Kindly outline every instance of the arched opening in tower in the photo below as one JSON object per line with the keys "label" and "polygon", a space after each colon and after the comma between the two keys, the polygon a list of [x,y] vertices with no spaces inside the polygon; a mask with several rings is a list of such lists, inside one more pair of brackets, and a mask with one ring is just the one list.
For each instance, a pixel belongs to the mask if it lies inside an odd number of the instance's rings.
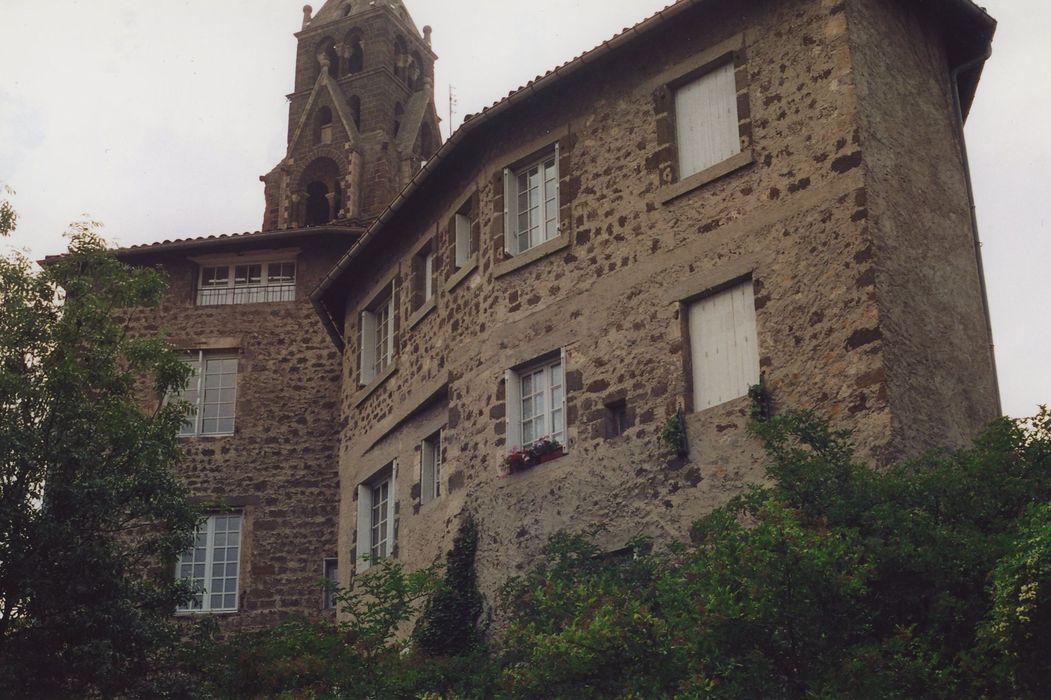
{"label": "arched opening in tower", "polygon": [[344,42],[347,59],[346,66],[348,75],[353,75],[361,72],[364,68],[364,51],[362,41],[356,30],[353,30]]}
{"label": "arched opening in tower", "polygon": [[304,189],[306,194],[304,222],[306,226],[318,226],[328,223],[336,218],[342,208],[342,192],[339,169],[336,163],[328,158],[319,158],[311,163],[304,172],[302,180],[306,184]]}

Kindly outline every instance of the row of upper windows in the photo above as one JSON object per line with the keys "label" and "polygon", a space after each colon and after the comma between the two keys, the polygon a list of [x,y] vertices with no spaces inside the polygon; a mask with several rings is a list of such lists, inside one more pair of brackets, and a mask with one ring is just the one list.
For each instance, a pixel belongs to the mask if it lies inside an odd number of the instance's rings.
{"label": "row of upper windows", "polygon": [[[738,87],[733,54],[729,54],[723,62],[675,86],[674,118],[677,179],[681,182],[742,153],[742,142],[738,111]],[[504,252],[509,259],[560,237],[560,147],[557,142],[540,157],[503,170]],[[371,299],[361,311],[359,381],[363,387],[381,376],[394,357],[394,328],[395,286],[394,281]],[[432,300],[436,287],[435,247],[432,241],[424,245],[412,258],[413,310]],[[467,266],[478,245],[471,232],[471,211],[464,209],[454,215],[452,249],[454,273]]]}

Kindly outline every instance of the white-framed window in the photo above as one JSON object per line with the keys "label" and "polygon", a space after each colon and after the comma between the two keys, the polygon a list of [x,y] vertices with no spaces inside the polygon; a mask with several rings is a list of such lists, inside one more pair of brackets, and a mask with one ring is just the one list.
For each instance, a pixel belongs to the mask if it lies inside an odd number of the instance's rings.
{"label": "white-framed window", "polygon": [[186,604],[178,607],[179,612],[228,612],[237,610],[239,597],[240,549],[242,526],[242,515],[238,513],[210,515],[197,529],[193,545],[181,555],[176,566],[176,579],[189,581],[194,591],[194,597]]}
{"label": "white-framed window", "polygon": [[465,209],[455,214],[454,219],[454,265],[456,269],[461,269],[467,265],[471,257],[475,253],[472,238],[470,212]]}
{"label": "white-framed window", "polygon": [[413,310],[417,310],[432,299],[435,293],[435,250],[433,240],[424,246],[413,256],[412,264],[414,293],[413,304]]}
{"label": "white-framed window", "polygon": [[394,546],[394,511],[397,462],[391,462],[370,479],[358,486],[357,549],[357,572],[361,573],[377,562],[391,556]]}
{"label": "white-framed window", "polygon": [[694,410],[702,410],[748,394],[749,388],[759,382],[760,374],[753,286],[752,280],[748,279],[720,292],[698,299],[688,305],[688,327],[691,356]]}
{"label": "white-framed window", "polygon": [[220,353],[205,351],[197,351],[184,360],[191,367],[192,373],[186,389],[174,398],[185,401],[191,405],[179,434],[183,438],[198,435],[230,435],[234,433],[238,361],[236,355],[226,352]]}
{"label": "white-framed window", "polygon": [[435,255],[433,250],[428,250],[424,256],[423,261],[423,271],[424,279],[423,292],[424,302],[429,301],[434,295],[434,267]]}
{"label": "white-framed window", "polygon": [[440,430],[421,441],[421,501],[426,503],[438,498],[442,495],[441,481],[442,477],[442,467],[443,431]]}
{"label": "white-framed window", "polygon": [[512,257],[559,236],[559,147],[556,143],[554,148],[543,157],[520,168],[504,170],[505,208],[505,252]]}
{"label": "white-framed window", "polygon": [[528,447],[542,438],[550,438],[566,446],[565,424],[566,402],[564,386],[564,361],[561,352],[559,356],[517,369],[507,371],[505,378],[507,409],[506,413],[508,446],[512,448]]}
{"label": "white-framed window", "polygon": [[738,114],[737,91],[734,61],[729,61],[675,88],[675,117],[678,177],[682,180],[719,163],[741,152],[741,141]]}
{"label": "white-framed window", "polygon": [[334,587],[338,585],[339,581],[338,572],[338,558],[325,558],[323,561],[323,572],[324,580],[327,585],[323,597],[322,607],[326,610],[334,610],[337,606],[337,592]]}
{"label": "white-framed window", "polygon": [[226,264],[208,265],[200,267],[197,298],[197,305],[203,306],[212,305],[282,302],[295,300],[296,280],[296,266],[294,261],[271,261],[239,264]]}
{"label": "white-framed window", "polygon": [[394,282],[361,313],[361,336],[360,385],[367,385],[388,367],[394,357]]}

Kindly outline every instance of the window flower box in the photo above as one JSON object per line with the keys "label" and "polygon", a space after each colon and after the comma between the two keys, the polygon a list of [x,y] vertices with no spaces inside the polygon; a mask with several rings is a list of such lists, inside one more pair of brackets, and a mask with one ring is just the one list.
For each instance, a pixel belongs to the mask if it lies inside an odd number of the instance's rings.
{"label": "window flower box", "polygon": [[556,440],[545,438],[541,438],[528,447],[514,450],[508,454],[503,463],[505,476],[521,472],[561,457],[565,455],[565,448]]}

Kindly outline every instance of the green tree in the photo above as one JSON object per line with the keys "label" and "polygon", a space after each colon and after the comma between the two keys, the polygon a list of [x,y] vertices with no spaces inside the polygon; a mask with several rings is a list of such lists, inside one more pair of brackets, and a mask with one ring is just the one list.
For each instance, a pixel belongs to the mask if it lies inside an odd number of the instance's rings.
{"label": "green tree", "polygon": [[[165,403],[159,398],[185,385],[188,371],[172,347],[157,339],[128,338],[126,322],[159,302],[166,287],[160,272],[121,264],[90,225],[75,225],[69,234],[68,253],[38,270],[21,254],[0,259],[0,642],[0,694],[8,697],[86,695],[155,695],[173,691],[177,631],[171,613],[187,592],[172,580],[169,564],[190,543],[198,515],[169,469],[179,458],[177,434],[186,405]],[[16,219],[9,205],[1,208],[0,223],[10,231]]]}
{"label": "green tree", "polygon": [[462,520],[454,540],[453,547],[447,555],[444,580],[441,585],[427,601],[416,627],[414,636],[419,650],[427,656],[460,656],[476,651],[481,642],[478,627],[483,608],[483,603],[477,584],[475,561],[478,544],[477,525],[469,512]]}

